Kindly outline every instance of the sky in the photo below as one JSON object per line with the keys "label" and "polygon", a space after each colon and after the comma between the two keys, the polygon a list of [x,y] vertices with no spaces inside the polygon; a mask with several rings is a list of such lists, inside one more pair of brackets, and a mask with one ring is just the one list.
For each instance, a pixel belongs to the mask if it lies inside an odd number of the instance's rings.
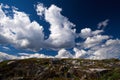
{"label": "sky", "polygon": [[0,11],[0,53],[1,59],[22,58],[43,57],[47,58],[51,57],[60,58],[76,58],[97,59],[116,58],[120,58],[120,48],[119,50],[120,44],[120,32],[120,27],[119,29],[120,23],[120,1],[118,0],[68,0],[29,0],[31,1],[23,0],[1,0]]}

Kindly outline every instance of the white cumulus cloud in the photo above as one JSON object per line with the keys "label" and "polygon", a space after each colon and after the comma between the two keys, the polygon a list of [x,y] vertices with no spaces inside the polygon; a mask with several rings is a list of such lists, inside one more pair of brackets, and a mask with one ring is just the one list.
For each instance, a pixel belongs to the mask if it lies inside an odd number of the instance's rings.
{"label": "white cumulus cloud", "polygon": [[57,52],[59,53],[54,57],[57,58],[73,58],[73,56],[70,52],[65,49],[61,49]]}
{"label": "white cumulus cloud", "polygon": [[103,32],[105,31],[101,30],[97,30],[93,31],[89,28],[83,28],[85,29],[81,29],[81,31],[79,35],[79,37],[83,38],[83,39],[97,35],[102,33]]}
{"label": "white cumulus cloud", "polygon": [[95,35],[97,36],[89,37],[87,38],[84,43],[85,48],[88,48],[93,47],[98,45],[99,47],[99,43],[100,44],[106,40],[109,39],[109,36],[105,35]]}
{"label": "white cumulus cloud", "polygon": [[77,48],[74,48],[73,50],[75,53],[74,58],[84,58],[88,57],[88,55],[86,51],[85,50],[81,50]]}
{"label": "white cumulus cloud", "polygon": [[51,34],[50,34],[49,38],[44,42],[46,42],[46,46],[50,48],[58,49],[63,48],[70,48],[74,46],[75,44],[75,29],[72,29],[75,25],[68,20],[68,18],[64,17],[61,13],[62,9],[54,5],[51,5],[48,9],[39,4],[38,3],[37,9],[38,15],[42,13],[44,9],[44,13],[45,19],[50,25],[50,29],[49,29]]}
{"label": "white cumulus cloud", "polygon": [[17,56],[10,55],[6,53],[0,52],[0,62],[4,60],[18,59],[17,58]]}
{"label": "white cumulus cloud", "polygon": [[37,8],[36,7],[37,15],[42,16],[43,16],[44,13],[46,8],[44,6],[41,2],[40,4],[39,4],[36,6]]}
{"label": "white cumulus cloud", "polygon": [[68,20],[68,18],[64,17],[61,13],[62,9],[54,5],[52,5],[48,8],[44,7],[44,5],[42,4],[38,4],[36,9],[37,13],[39,16],[43,16],[47,23],[48,22],[50,25],[50,34],[48,39],[46,40],[44,40],[44,36],[45,37],[43,32],[44,28],[40,24],[35,21],[31,21],[29,17],[26,13],[19,11],[13,8],[13,17],[12,19],[9,15],[8,17],[3,10],[3,8],[7,8],[2,5],[0,7],[0,41],[1,44],[9,44],[17,48],[32,50],[36,51],[41,49],[42,48],[58,49],[65,48],[70,48],[74,46],[75,44],[75,29],[72,29],[75,25]]}
{"label": "white cumulus cloud", "polygon": [[[11,18],[8,14],[7,16],[6,13],[3,9],[4,8],[11,8],[10,6],[1,4],[0,7],[0,44],[4,45],[5,44],[14,46],[16,48],[25,49],[29,50],[38,51],[42,48],[49,49],[59,50],[57,55],[55,56],[50,56],[42,54],[36,53],[34,54],[20,53],[20,55],[16,57],[16,56],[11,55],[4,53],[1,52],[0,55],[0,59],[1,61],[5,59],[13,59],[18,58],[16,59],[35,58],[77,58],[96,59],[101,59],[116,58],[120,58],[120,39],[116,39],[112,38],[108,35],[104,35],[102,34],[104,31],[104,27],[106,27],[108,25],[109,19],[107,19],[104,21],[99,23],[98,26],[99,29],[94,31],[90,28],[86,28],[82,29],[80,33],[76,33],[75,25],[71,22],[70,23],[69,19],[61,14],[62,8],[60,8],[53,4],[49,7],[44,7],[44,5],[40,3],[41,4],[36,5],[36,11],[38,16],[43,18],[46,22],[50,24],[50,28],[49,29],[50,33],[47,39],[45,39],[44,32],[43,33],[44,27],[45,26],[41,26],[37,21],[31,21],[29,16],[24,12],[20,11],[14,7],[12,7],[13,16]],[[70,49],[73,48],[74,53],[73,54],[67,49]],[[81,39],[80,42],[74,41],[78,38]],[[4,49],[7,49],[5,46]],[[75,36],[78,35],[77,37]]]}
{"label": "white cumulus cloud", "polygon": [[103,59],[116,58],[120,58],[120,48],[119,50],[120,46],[120,40],[118,39],[112,39],[111,36],[101,34],[105,31],[101,30],[97,30],[93,31],[89,28],[84,28],[86,29],[82,29],[80,34],[83,36],[79,36],[84,39],[82,42],[76,44],[80,44],[76,46],[79,48],[74,48],[73,50],[75,53],[74,57],[77,58],[93,59]]}
{"label": "white cumulus cloud", "polygon": [[90,59],[105,59],[116,58],[120,59],[120,48],[119,50],[120,46],[120,40],[113,40],[111,39],[107,41],[104,46],[96,50],[93,54],[95,56],[91,56]]}
{"label": "white cumulus cloud", "polygon": [[10,44],[14,46],[14,47],[21,48],[25,49],[38,50],[41,48],[44,38],[43,29],[43,27],[39,25],[36,21],[31,22],[29,17],[26,13],[17,11],[15,10],[13,10],[14,14],[12,19],[5,15],[4,11],[2,9],[2,5],[0,8],[0,43],[3,44]]}
{"label": "white cumulus cloud", "polygon": [[37,53],[31,54],[23,53],[18,54],[20,55],[18,59],[22,59],[35,58],[55,58],[52,56],[50,56],[42,54]]}

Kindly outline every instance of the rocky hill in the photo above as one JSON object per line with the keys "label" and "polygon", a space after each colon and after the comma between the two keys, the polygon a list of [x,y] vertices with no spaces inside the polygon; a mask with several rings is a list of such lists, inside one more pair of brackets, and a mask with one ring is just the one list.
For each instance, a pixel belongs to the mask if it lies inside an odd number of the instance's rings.
{"label": "rocky hill", "polygon": [[101,60],[94,60],[76,59],[39,59],[31,58],[33,59],[16,60],[11,60],[0,62],[0,80],[120,80],[120,60],[115,59]]}

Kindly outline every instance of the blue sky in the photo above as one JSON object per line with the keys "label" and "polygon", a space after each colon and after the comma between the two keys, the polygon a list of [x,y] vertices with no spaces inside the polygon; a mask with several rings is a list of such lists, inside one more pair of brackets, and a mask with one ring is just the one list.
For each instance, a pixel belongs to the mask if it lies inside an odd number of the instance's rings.
{"label": "blue sky", "polygon": [[9,6],[14,6],[18,8],[19,8],[20,11],[23,11],[27,13],[28,14],[30,14],[30,19],[33,20],[37,20],[37,22],[40,22],[41,24],[45,25],[44,22],[42,23],[41,22],[38,16],[37,16],[33,5],[37,4],[38,3],[42,3],[46,6],[48,7],[52,4],[54,4],[63,9],[62,14],[68,18],[69,18],[70,21],[77,25],[76,27],[78,30],[84,28],[85,26],[90,27],[94,29],[95,29],[97,25],[96,24],[106,19],[110,19],[109,25],[107,26],[110,26],[106,29],[108,34],[113,35],[116,37],[119,37],[119,33],[118,35],[119,29],[118,29],[120,25],[119,23],[120,19],[119,13],[120,15],[120,9],[119,11],[120,4],[119,6],[120,2],[119,0],[105,0],[107,1],[101,0],[90,0],[92,1],[86,0],[77,0],[71,1],[63,0],[59,1],[61,0],[30,0],[29,2],[26,0],[15,1],[11,0],[1,0],[0,2],[6,4],[11,5]]}
{"label": "blue sky", "polygon": [[[30,30],[24,29],[26,30],[23,29],[24,32],[26,32],[26,36],[18,36],[12,35],[18,38],[24,37],[23,41],[15,38],[16,42],[18,40],[17,44],[14,42],[10,42],[9,39],[14,39],[13,37],[12,36],[6,37],[6,35],[3,35],[4,32],[7,33],[5,30],[7,28],[8,29],[7,24],[3,24],[6,28],[1,32],[0,41],[1,39],[0,48],[0,52],[3,52],[12,55],[18,55],[18,53],[25,53],[32,54],[36,53],[54,56],[58,54],[59,52],[62,53],[61,49],[66,49],[62,51],[65,52],[68,51],[68,53],[75,54],[77,55],[78,51],[80,56],[81,55],[85,52],[84,57],[91,55],[92,50],[94,52],[92,53],[97,53],[98,49],[93,50],[95,49],[93,48],[97,47],[102,50],[104,48],[100,46],[102,46],[106,45],[111,39],[113,43],[114,42],[115,46],[110,46],[110,49],[115,49],[115,51],[118,55],[119,48],[115,48],[120,46],[115,43],[119,43],[120,33],[119,34],[120,28],[119,29],[120,23],[120,1],[118,0],[105,0],[107,1],[101,0],[72,0],[69,1],[65,0],[29,0],[31,1],[23,0],[16,1],[12,0],[1,0],[0,3],[10,6],[10,8],[4,9],[6,8],[2,8],[3,11],[8,11],[7,16],[11,16],[14,17],[14,12],[10,12],[12,11],[12,6],[13,6],[19,9],[15,11],[17,15],[17,12],[22,12],[29,18],[30,22],[28,21],[29,24],[33,25]],[[36,11],[39,6],[43,8],[44,9],[42,15],[39,15],[39,12]],[[16,24],[18,25],[19,30],[16,29],[15,28],[16,33],[15,34],[18,32],[19,35],[24,33],[21,33],[18,31],[22,28],[19,28],[21,25]],[[40,30],[40,28],[41,27],[37,28],[39,23],[40,27],[41,25],[43,30]],[[102,25],[100,27],[102,28],[98,29],[98,24]],[[73,27],[71,28],[65,28],[65,24],[68,27]],[[45,40],[41,40],[39,41],[43,36]],[[1,38],[4,37],[6,38],[5,41],[1,41],[5,39]],[[23,46],[21,42],[27,44],[27,46],[23,44]],[[14,25],[17,25],[13,22],[10,22]],[[37,29],[41,31],[42,32],[37,32]],[[57,24],[58,28],[54,28]],[[73,29],[77,30],[73,33]],[[97,38],[101,38],[99,42]],[[74,48],[78,48],[77,52]],[[33,30],[32,27],[37,27]],[[108,52],[109,49],[106,49],[106,52]],[[31,23],[35,21],[35,23],[31,24]],[[24,27],[26,27],[26,24],[24,24]],[[87,40],[89,40],[89,43],[87,43]],[[91,44],[90,41],[93,40]],[[10,31],[13,28],[11,27]],[[58,34],[59,35],[54,35],[54,34]],[[38,40],[35,41],[35,39],[38,39]],[[29,32],[31,36],[29,36]],[[5,48],[8,47],[9,49]],[[40,11],[40,9],[37,10]],[[58,18],[56,16],[57,14]],[[96,55],[94,54],[92,54],[92,55]],[[38,4],[43,4],[41,5]],[[53,22],[52,20],[53,17]],[[31,30],[32,32],[30,33]],[[58,33],[63,33],[61,34]],[[98,44],[95,43],[100,43]],[[91,47],[88,46],[93,46]]]}

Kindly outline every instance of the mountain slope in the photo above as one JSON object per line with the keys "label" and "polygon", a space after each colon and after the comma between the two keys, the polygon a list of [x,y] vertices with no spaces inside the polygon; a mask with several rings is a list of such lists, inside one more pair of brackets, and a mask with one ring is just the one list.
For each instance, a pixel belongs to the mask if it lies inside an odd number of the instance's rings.
{"label": "mountain slope", "polygon": [[16,60],[14,60],[4,61],[0,63],[0,80],[119,80],[120,78],[120,61],[116,59],[102,60],[94,60],[76,59],[39,59],[31,58],[33,59]]}

